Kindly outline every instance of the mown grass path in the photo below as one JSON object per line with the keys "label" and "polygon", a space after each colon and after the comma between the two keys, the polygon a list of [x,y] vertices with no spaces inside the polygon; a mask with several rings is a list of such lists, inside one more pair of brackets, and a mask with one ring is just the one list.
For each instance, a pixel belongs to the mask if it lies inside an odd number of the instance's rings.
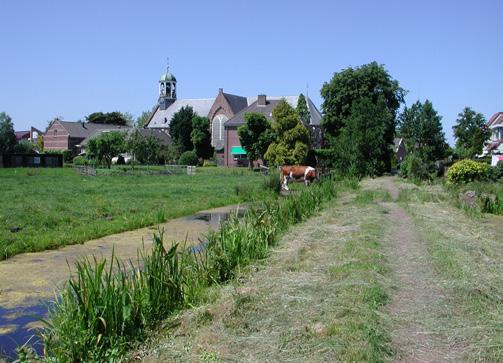
{"label": "mown grass path", "polygon": [[276,251],[265,261],[250,268],[231,284],[211,291],[209,304],[183,312],[166,322],[166,328],[145,348],[135,352],[134,357],[147,362],[183,361],[204,362],[426,362],[503,362],[503,356],[503,239],[500,225],[503,219],[470,216],[448,203],[449,196],[440,185],[418,187],[393,177],[363,180],[361,190],[344,194],[317,216],[295,227],[284,236]]}
{"label": "mown grass path", "polygon": [[[385,234],[384,243],[387,259],[396,279],[396,289],[386,309],[392,320],[391,334],[394,346],[397,353],[396,360],[408,362],[439,362],[450,361],[455,362],[460,360],[460,349],[442,332],[431,330],[427,323],[438,318],[437,314],[446,306],[446,290],[438,285],[434,273],[434,267],[428,253],[426,244],[418,232],[412,219],[406,211],[397,202],[400,191],[391,178],[382,178],[379,182],[384,189],[390,194],[392,201],[380,204],[388,210],[389,226]],[[373,182],[369,181],[368,186],[372,187]]]}
{"label": "mown grass path", "polygon": [[386,301],[386,273],[377,241],[382,237],[382,225],[385,218],[381,207],[368,198],[349,194],[340,198],[316,217],[292,228],[284,237],[279,247],[265,263],[253,266],[232,284],[213,291],[218,295],[212,303],[183,313],[167,322],[167,326],[177,326],[155,336],[167,336],[152,344],[152,349],[136,352],[135,357],[145,355],[144,362],[192,361],[267,362],[289,362],[356,361],[378,362],[390,354],[388,337],[384,331],[378,311]]}

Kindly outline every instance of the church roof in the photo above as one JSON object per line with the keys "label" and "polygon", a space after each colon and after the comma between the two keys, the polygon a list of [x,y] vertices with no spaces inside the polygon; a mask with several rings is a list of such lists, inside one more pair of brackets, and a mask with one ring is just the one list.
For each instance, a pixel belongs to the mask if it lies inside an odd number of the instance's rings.
{"label": "church roof", "polygon": [[230,108],[235,115],[237,113],[248,106],[249,106],[248,100],[247,97],[240,96],[227,93],[223,93],[224,96],[229,104]]}
{"label": "church roof", "polygon": [[172,81],[176,82],[176,79],[174,75],[168,72],[163,74],[162,74],[160,78],[160,82],[167,81]]}
{"label": "church roof", "polygon": [[173,102],[166,110],[162,110],[157,106],[147,126],[150,128],[167,128],[174,114],[179,111],[182,107],[191,106],[194,112],[198,115],[206,118],[216,98],[208,98],[206,99],[178,99]]}
{"label": "church roof", "polygon": [[[272,109],[278,104],[280,100],[284,98],[292,107],[297,108],[298,96],[270,97],[266,97],[266,106],[259,106],[257,103],[257,96],[247,98],[250,105],[239,112],[233,117],[225,123],[225,126],[238,126],[245,123],[244,117],[245,113],[252,112],[256,112],[265,115],[268,119],[272,119]],[[321,114],[313,103],[310,98],[306,98],[311,117],[310,121],[310,125],[315,126],[320,125],[321,119]]]}

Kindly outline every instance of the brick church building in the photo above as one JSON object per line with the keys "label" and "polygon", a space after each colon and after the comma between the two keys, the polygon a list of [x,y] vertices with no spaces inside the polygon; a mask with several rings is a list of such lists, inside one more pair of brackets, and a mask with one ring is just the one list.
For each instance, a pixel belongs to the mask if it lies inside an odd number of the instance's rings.
{"label": "brick church building", "polygon": [[[246,160],[246,152],[241,146],[237,132],[237,128],[244,123],[244,114],[248,112],[258,112],[264,114],[268,119],[272,119],[272,109],[283,97],[292,107],[296,108],[299,96],[268,97],[263,95],[249,97],[236,95],[224,92],[221,87],[216,97],[212,98],[190,99],[177,99],[177,81],[174,75],[168,72],[160,76],[159,85],[159,98],[145,126],[146,128],[158,129],[168,132],[169,124],[174,114],[182,108],[190,105],[195,113],[209,119],[212,138],[211,142],[216,151],[218,165],[225,166],[233,166],[244,165],[243,161]],[[308,127],[312,128],[318,142],[321,142],[321,132],[320,128],[321,114],[311,100],[306,96],[308,108],[310,112],[310,121]]]}

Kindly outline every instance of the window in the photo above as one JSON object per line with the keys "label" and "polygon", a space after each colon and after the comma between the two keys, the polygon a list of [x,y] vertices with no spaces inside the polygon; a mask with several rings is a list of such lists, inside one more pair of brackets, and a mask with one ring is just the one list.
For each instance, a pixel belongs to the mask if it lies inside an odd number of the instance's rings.
{"label": "window", "polygon": [[53,134],[53,136],[57,136],[57,129],[54,129]]}
{"label": "window", "polygon": [[213,118],[211,130],[211,140],[212,138],[211,144],[218,150],[222,149],[224,146],[224,126],[225,122],[229,119],[224,115],[220,114]]}

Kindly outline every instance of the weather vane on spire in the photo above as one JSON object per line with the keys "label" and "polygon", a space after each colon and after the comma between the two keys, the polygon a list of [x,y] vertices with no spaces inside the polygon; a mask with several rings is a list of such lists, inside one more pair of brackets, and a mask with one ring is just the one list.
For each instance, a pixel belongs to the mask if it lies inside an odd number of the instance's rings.
{"label": "weather vane on spire", "polygon": [[169,73],[169,57],[167,57],[167,73]]}

